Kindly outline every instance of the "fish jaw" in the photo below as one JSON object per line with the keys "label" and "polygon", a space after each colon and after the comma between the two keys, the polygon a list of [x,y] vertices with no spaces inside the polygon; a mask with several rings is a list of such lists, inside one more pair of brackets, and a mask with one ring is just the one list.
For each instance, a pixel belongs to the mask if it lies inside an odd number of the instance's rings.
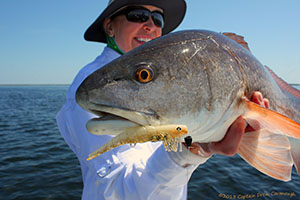
{"label": "fish jaw", "polygon": [[107,134],[116,135],[129,128],[141,126],[155,126],[171,124],[185,124],[189,130],[186,136],[191,136],[195,142],[216,142],[221,140],[225,135],[228,128],[237,117],[243,114],[244,111],[237,106],[238,99],[223,113],[217,109],[213,111],[208,111],[204,109],[198,113],[188,113],[172,118],[164,116],[159,116],[154,112],[144,112],[134,111],[127,108],[119,108],[107,105],[100,104],[96,104],[89,102],[85,104],[85,108],[89,111],[99,116],[99,118],[89,120],[86,125],[89,132],[98,135]]}
{"label": "fish jaw", "polygon": [[124,118],[109,114],[106,114],[105,116],[97,118],[90,119],[86,124],[87,131],[95,135],[117,135],[124,131],[126,129],[139,126],[137,123],[130,121]]}
{"label": "fish jaw", "polygon": [[152,113],[148,112],[148,113],[136,111],[124,108],[119,108],[111,106],[99,104],[89,103],[88,110],[93,111],[104,113],[107,113],[113,115],[118,116],[138,124],[143,126],[144,125],[159,125],[157,120],[153,119],[155,118],[155,114],[154,112]]}
{"label": "fish jaw", "polygon": [[98,135],[108,134],[111,135],[116,135],[129,128],[141,126],[157,126],[161,124],[161,120],[157,120],[157,115],[153,112],[146,112],[148,113],[136,111],[124,108],[119,108],[107,105],[100,104],[96,104],[89,102],[85,102],[85,105],[79,104],[83,107],[90,112],[95,114],[99,116],[99,118],[94,118],[88,121],[86,125],[88,131],[93,134]]}
{"label": "fish jaw", "polygon": [[[120,117],[117,119],[115,118],[116,121],[120,120],[121,121],[127,120],[137,124],[138,125],[159,125],[159,122],[158,122],[156,113],[152,112],[141,112],[120,106],[111,105],[102,103],[94,102],[95,100],[91,99],[91,95],[85,87],[79,87],[76,93],[76,101],[80,107],[81,106],[84,109],[102,118],[105,116],[110,115],[117,117]],[[96,120],[93,122],[97,123]]]}
{"label": "fish jaw", "polygon": [[[171,124],[183,124],[187,126],[189,130],[186,136],[191,136],[195,142],[199,142],[203,143],[210,142],[216,142],[222,140],[226,133],[228,128],[236,118],[244,113],[244,109],[240,109],[239,105],[240,105],[241,96],[245,93],[242,87],[231,104],[227,104],[225,109],[221,102],[216,102],[211,106],[215,109],[208,110],[204,108],[195,112],[183,110],[182,112],[178,112],[176,116],[168,113],[168,110],[156,112],[152,110],[147,112],[131,110],[130,108],[103,104],[102,103],[96,103],[95,100],[83,96],[84,92],[78,93],[76,94],[81,94],[81,97],[77,99],[78,104],[85,109],[99,116],[101,118],[90,120],[87,124],[88,132],[98,135],[107,134],[112,135],[116,135],[124,131],[125,129],[138,126],[155,126]],[[112,117],[112,120],[105,120],[106,116]]]}

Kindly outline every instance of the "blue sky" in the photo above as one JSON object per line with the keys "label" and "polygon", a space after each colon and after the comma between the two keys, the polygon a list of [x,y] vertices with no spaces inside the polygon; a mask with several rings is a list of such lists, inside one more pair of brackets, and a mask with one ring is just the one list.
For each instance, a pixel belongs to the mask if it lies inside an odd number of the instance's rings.
{"label": "blue sky", "polygon": [[[85,65],[91,61],[102,51],[104,44],[83,41],[83,34],[86,29],[96,18],[107,5],[108,0],[90,0],[86,1],[78,0],[0,0],[0,84],[58,84],[71,83],[77,72]],[[187,0],[187,14],[183,22],[176,30],[195,29],[207,29],[219,32],[234,32],[244,36],[254,54],[260,61],[273,69],[277,74],[290,83],[300,83],[300,0],[191,0]]]}

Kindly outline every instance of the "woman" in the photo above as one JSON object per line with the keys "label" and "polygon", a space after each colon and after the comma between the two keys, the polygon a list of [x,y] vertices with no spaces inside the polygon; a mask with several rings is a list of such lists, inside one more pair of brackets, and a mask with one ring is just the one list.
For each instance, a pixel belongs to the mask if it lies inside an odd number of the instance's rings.
{"label": "woman", "polygon": [[[96,136],[87,132],[85,125],[87,121],[95,116],[79,107],[75,100],[75,92],[80,83],[90,74],[112,60],[144,43],[168,33],[177,27],[183,19],[186,9],[185,0],[179,0],[110,0],[107,7],[92,25],[88,29],[85,34],[85,40],[108,43],[101,55],[81,70],[74,80],[68,91],[66,102],[58,114],[57,119],[58,126],[63,137],[72,150],[76,153],[81,165],[84,186],[82,199],[187,199],[187,183],[192,173],[198,166],[206,161],[213,153],[217,153],[230,156],[235,154],[246,127],[244,120],[241,116],[232,124],[223,140],[216,143],[203,144],[193,143],[188,149],[184,147],[182,152],[166,152],[160,143],[153,143],[137,144],[133,149],[126,145],[121,146],[90,161],[85,161],[89,154],[112,138],[110,135]],[[252,100],[262,105],[266,105],[267,101],[263,99],[261,93],[254,93]]]}

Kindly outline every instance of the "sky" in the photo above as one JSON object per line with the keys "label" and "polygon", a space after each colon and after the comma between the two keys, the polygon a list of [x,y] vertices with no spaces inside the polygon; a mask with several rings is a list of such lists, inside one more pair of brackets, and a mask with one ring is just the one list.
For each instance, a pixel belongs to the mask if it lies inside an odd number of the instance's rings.
{"label": "sky", "polygon": [[[83,35],[88,26],[96,19],[107,5],[109,0],[0,0],[0,84],[70,84],[79,70],[101,53],[105,45],[100,43],[88,42],[83,39]],[[187,13],[181,25],[175,31],[191,29],[205,29],[220,32],[233,32],[245,37],[253,54],[264,64],[269,66],[273,71],[289,83],[300,83],[300,0],[187,0]]]}

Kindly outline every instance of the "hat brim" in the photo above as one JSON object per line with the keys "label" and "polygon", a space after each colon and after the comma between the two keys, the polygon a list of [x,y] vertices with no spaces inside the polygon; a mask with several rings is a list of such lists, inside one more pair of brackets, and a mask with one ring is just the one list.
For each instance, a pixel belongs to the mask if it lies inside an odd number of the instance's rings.
{"label": "hat brim", "polygon": [[169,1],[165,0],[150,0],[152,1],[146,0],[114,0],[101,14],[90,26],[86,31],[84,35],[85,40],[89,41],[100,42],[106,43],[106,38],[105,31],[103,25],[104,19],[110,16],[114,13],[121,8],[125,6],[134,5],[151,5],[162,9],[164,13],[165,24],[162,31],[162,35],[166,34],[170,32],[176,28],[182,21],[185,15],[186,9],[186,4],[184,0],[173,0]]}

